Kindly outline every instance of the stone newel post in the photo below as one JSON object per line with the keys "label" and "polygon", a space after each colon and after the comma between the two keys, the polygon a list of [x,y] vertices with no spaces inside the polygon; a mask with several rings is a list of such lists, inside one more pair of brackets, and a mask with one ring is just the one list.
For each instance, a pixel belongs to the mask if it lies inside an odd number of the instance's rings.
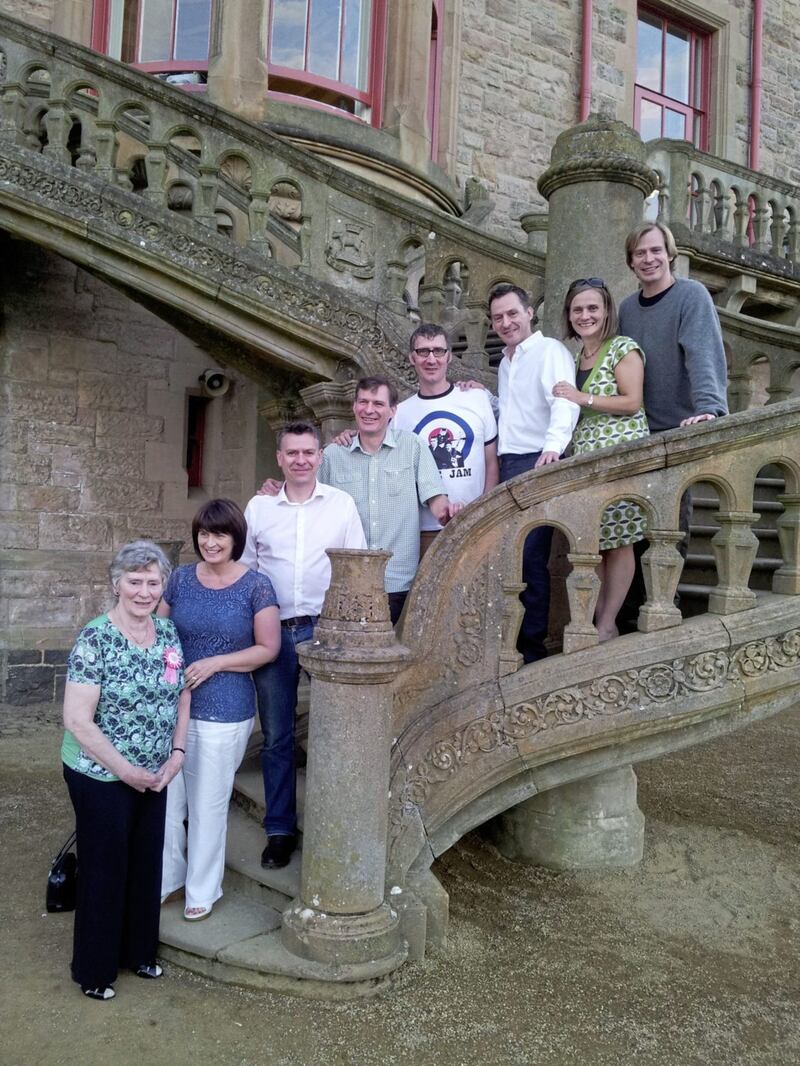
{"label": "stone newel post", "polygon": [[405,959],[405,946],[400,937],[398,915],[384,899],[388,817],[393,681],[410,653],[397,642],[390,621],[383,579],[388,551],[331,550],[332,578],[313,641],[300,645],[299,659],[311,676],[306,800],[300,897],[284,912],[283,945],[295,955],[331,969],[342,979],[358,979],[389,972]]}

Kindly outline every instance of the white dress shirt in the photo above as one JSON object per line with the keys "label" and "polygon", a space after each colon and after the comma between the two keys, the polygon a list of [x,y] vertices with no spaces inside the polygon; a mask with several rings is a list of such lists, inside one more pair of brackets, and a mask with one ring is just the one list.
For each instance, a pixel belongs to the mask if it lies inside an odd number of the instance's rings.
{"label": "white dress shirt", "polygon": [[575,364],[573,356],[560,341],[545,337],[538,331],[517,346],[511,359],[506,349],[498,370],[499,410],[498,454],[523,454],[542,451],[563,453],[569,443],[580,413],[578,405],[552,394],[553,385],[562,380],[575,384]]}
{"label": "white dress shirt", "polygon": [[274,586],[280,607],[280,619],[319,615],[331,576],[330,560],[326,554],[328,548],[362,549],[367,547],[363,529],[354,501],[347,493],[317,481],[311,497],[302,503],[294,503],[287,498],[284,485],[277,496],[254,496],[245,509],[248,533],[241,563],[268,576]]}

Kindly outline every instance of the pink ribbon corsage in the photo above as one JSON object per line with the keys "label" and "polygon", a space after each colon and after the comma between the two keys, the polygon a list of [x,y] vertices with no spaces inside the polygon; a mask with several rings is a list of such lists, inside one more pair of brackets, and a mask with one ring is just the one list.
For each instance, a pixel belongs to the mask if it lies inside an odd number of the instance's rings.
{"label": "pink ribbon corsage", "polygon": [[174,685],[178,683],[179,673],[182,667],[182,658],[176,648],[172,647],[166,647],[163,654],[165,667],[164,676],[164,680],[169,684]]}

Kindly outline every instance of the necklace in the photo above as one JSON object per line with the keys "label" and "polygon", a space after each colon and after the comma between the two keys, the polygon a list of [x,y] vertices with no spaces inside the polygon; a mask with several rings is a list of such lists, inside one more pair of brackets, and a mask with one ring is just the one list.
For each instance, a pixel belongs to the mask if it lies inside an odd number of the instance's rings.
{"label": "necklace", "polygon": [[599,352],[601,345],[592,352],[589,352],[585,346],[582,353],[581,362],[587,362],[585,363],[593,364]]}
{"label": "necklace", "polygon": [[117,628],[130,640],[139,647],[143,647],[152,643],[154,636],[154,630],[152,620],[149,616],[145,623],[145,633],[142,637],[138,637],[119,620],[119,612],[117,611],[117,617],[112,617],[112,612],[109,612],[109,617]]}

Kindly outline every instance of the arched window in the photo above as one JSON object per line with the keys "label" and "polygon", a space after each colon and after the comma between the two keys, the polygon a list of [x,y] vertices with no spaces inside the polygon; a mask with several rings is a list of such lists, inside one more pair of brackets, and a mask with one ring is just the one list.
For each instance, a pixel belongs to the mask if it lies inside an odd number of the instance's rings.
{"label": "arched window", "polygon": [[270,93],[297,98],[302,102],[347,113],[376,125],[380,123],[385,35],[385,0],[273,0],[271,7],[269,47],[269,79]]}
{"label": "arched window", "polygon": [[209,35],[211,0],[96,0],[93,19],[93,48],[155,74],[199,74],[197,81],[202,81],[208,68]]}

